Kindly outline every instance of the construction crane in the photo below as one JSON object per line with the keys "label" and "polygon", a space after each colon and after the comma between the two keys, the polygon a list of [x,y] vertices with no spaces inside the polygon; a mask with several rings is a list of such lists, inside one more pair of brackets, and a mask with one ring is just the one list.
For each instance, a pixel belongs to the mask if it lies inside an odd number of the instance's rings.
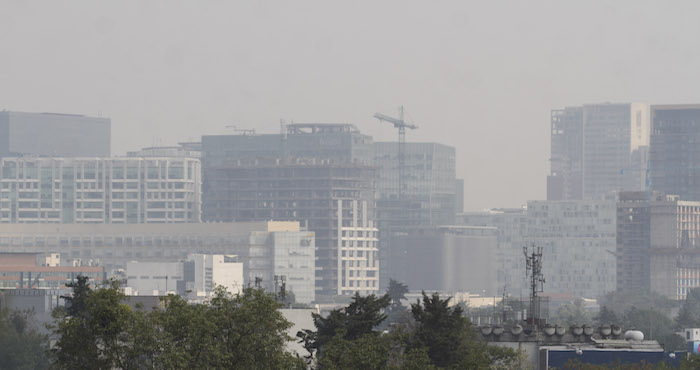
{"label": "construction crane", "polygon": [[398,170],[399,174],[398,178],[399,182],[399,197],[402,198],[405,194],[405,181],[404,177],[405,167],[405,132],[407,128],[412,129],[417,129],[418,126],[404,122],[404,110],[403,106],[399,106],[399,118],[395,118],[379,113],[375,113],[374,118],[377,118],[380,122],[385,121],[393,124],[398,130]]}

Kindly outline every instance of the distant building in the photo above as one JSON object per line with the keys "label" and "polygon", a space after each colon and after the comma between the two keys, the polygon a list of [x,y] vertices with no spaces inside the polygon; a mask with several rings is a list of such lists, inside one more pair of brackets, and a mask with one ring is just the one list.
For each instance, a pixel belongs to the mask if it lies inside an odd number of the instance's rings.
{"label": "distant building", "polygon": [[617,217],[616,266],[617,274],[616,283],[618,291],[632,292],[650,290],[650,256],[651,206],[651,198],[659,195],[646,192],[620,192],[617,207]]}
{"label": "distant building", "polygon": [[659,293],[671,299],[684,300],[690,289],[700,287],[700,223],[700,201],[681,201],[678,196],[660,196],[652,201],[650,212],[650,286],[652,291]]}
{"label": "distant building", "polygon": [[443,226],[432,228],[418,228],[402,233],[392,234],[391,246],[395,246],[387,258],[387,265],[382,267],[387,269],[392,279],[403,282],[412,290],[440,291],[447,292],[476,292],[494,295],[498,292],[496,259],[497,231],[494,227]]}
{"label": "distant building", "polygon": [[132,288],[134,295],[163,295],[174,292],[184,296],[199,297],[210,297],[216,286],[223,286],[229,293],[236,294],[241,293],[244,285],[243,263],[237,262],[237,256],[219,255],[191,254],[186,260],[175,262],[141,262],[133,261],[127,263],[126,273],[127,277],[127,287]]}
{"label": "distant building", "polygon": [[205,221],[229,222],[234,221],[291,220],[301,222],[316,234],[317,294],[329,297],[337,294],[378,293],[379,265],[377,254],[377,233],[375,215],[376,168],[372,166],[373,156],[372,137],[362,134],[353,124],[285,124],[280,134],[255,134],[202,136],[203,184],[204,188],[203,217]]}
{"label": "distant building", "polygon": [[213,135],[202,136],[202,148],[205,166],[220,166],[222,162],[237,159],[292,157],[311,158],[326,160],[340,161],[350,163],[370,165],[373,159],[372,137],[360,133],[356,126],[349,124],[299,123],[285,125],[281,134]]}
{"label": "distant building", "polygon": [[105,277],[105,272],[103,267],[95,266],[86,266],[77,264],[74,266],[47,266],[43,255],[39,253],[30,253],[14,252],[16,253],[0,252],[0,289],[60,289],[65,288],[65,284],[72,281],[79,275],[87,276],[91,280],[94,285],[103,282]]}
{"label": "distant building", "polygon": [[697,146],[700,141],[700,105],[656,105],[651,107],[651,117],[652,127],[651,131],[650,164],[651,188],[663,193],[679,195],[681,200],[694,201],[700,201],[700,151]]}
{"label": "distant building", "polygon": [[172,158],[172,157],[179,158],[201,158],[201,143],[193,142],[184,142],[186,143],[181,143],[177,146],[169,146],[149,147],[136,151],[127,152],[127,157],[141,157]]}
{"label": "distant building", "polygon": [[111,122],[109,118],[90,117],[81,115],[49,113],[31,113],[3,111],[0,115],[0,135],[3,139],[0,143],[0,157],[13,157],[25,155],[57,157],[110,157],[111,127]]}
{"label": "distant building", "polygon": [[[399,193],[398,142],[377,142],[373,145],[375,150],[374,161],[375,165],[379,168],[377,186],[378,217],[380,223],[390,223],[392,227],[400,226],[406,228],[412,225],[428,226],[449,225],[454,223],[457,205],[456,152],[454,147],[435,143],[405,143],[405,165],[404,180],[405,192],[402,200]],[[394,207],[394,202],[400,205]]]}
{"label": "distant building", "polygon": [[20,158],[0,158],[0,223],[180,223],[201,221],[201,172],[199,159],[189,158],[54,158],[20,157]]}
{"label": "distant building", "polygon": [[109,275],[123,271],[129,261],[150,262],[177,262],[187,258],[191,254],[238,255],[243,265],[244,283],[253,285],[256,277],[262,278],[261,287],[269,291],[274,291],[274,275],[285,275],[288,290],[294,292],[297,302],[310,303],[315,300],[314,233],[300,229],[299,222],[220,223],[144,224],[0,224],[0,252],[59,253],[66,259],[79,260],[83,263],[103,266]]}
{"label": "distant building", "polygon": [[649,119],[646,104],[628,103],[618,104],[607,103],[584,105],[580,107],[569,107],[551,112],[551,172],[547,181],[548,200],[598,199],[613,191],[640,191],[646,189],[646,168],[648,160],[649,140]]}
{"label": "distant building", "polygon": [[617,214],[616,199],[610,198],[605,200],[575,201],[529,201],[527,206],[528,222],[527,241],[543,248],[543,274],[546,279],[545,294],[568,294],[575,297],[597,298],[616,289],[616,259],[614,254],[616,249],[616,224]]}
{"label": "distant building", "polygon": [[514,296],[527,296],[529,292],[529,285],[525,277],[525,268],[523,252],[523,247],[527,245],[528,218],[527,209],[523,208],[493,209],[481,212],[468,212],[457,215],[457,224],[468,226],[495,227],[497,231],[497,243],[495,267],[497,271],[497,284],[499,291],[506,290],[506,292]]}
{"label": "distant building", "polygon": [[362,165],[312,159],[254,159],[250,160],[232,160],[221,166],[207,166],[206,171],[208,180],[204,205],[204,220],[217,222],[279,220],[298,220],[315,233],[316,241],[317,294],[329,296],[340,294],[370,294],[378,292],[379,266],[377,255],[377,229],[374,222],[375,202],[374,196],[375,168]]}
{"label": "distant building", "polygon": [[[423,228],[444,225],[453,225],[458,206],[463,208],[463,190],[459,192],[458,183],[463,187],[463,181],[459,182],[456,178],[456,152],[454,147],[433,143],[406,143],[404,149],[404,194],[399,191],[398,142],[375,142],[374,147],[374,162],[378,169],[377,192],[377,219],[380,232],[380,261],[382,265],[390,264],[389,256],[395,254],[393,250],[403,246],[390,244],[394,233],[401,233],[417,227]],[[390,278],[395,278],[389,270],[381,269],[381,283],[385,288]]]}

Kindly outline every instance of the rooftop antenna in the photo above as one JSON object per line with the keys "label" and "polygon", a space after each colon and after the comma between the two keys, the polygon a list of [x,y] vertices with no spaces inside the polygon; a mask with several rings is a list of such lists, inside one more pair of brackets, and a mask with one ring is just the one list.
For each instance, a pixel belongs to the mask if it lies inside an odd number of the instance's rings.
{"label": "rooftop antenna", "polygon": [[537,294],[543,292],[543,284],[545,283],[545,279],[542,273],[542,264],[543,248],[532,243],[531,248],[524,246],[523,250],[526,260],[526,276],[529,277],[530,287],[530,304],[528,312],[527,323],[532,325],[539,326],[544,325],[545,321],[541,316],[541,298]]}

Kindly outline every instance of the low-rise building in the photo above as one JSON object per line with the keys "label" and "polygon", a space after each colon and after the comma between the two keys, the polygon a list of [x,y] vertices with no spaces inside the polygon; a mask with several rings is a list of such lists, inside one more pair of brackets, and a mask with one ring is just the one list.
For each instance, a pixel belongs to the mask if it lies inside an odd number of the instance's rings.
{"label": "low-rise building", "polygon": [[243,264],[244,284],[254,284],[256,278],[262,279],[261,287],[269,291],[274,291],[274,276],[285,276],[288,290],[294,292],[297,302],[309,303],[315,300],[315,233],[301,229],[298,222],[270,222],[216,223],[146,224],[0,224],[0,252],[60,253],[62,257],[103,266],[109,275],[123,271],[129,261],[150,262],[177,262],[187,258],[191,254],[237,255]]}
{"label": "low-rise building", "polygon": [[236,294],[241,293],[244,286],[243,271],[243,263],[237,261],[237,255],[217,255],[193,254],[188,256],[187,260],[176,262],[128,262],[126,270],[127,282],[127,287],[131,288],[134,295],[163,295],[171,292],[194,297],[210,297],[216,286],[223,286],[229,293]]}

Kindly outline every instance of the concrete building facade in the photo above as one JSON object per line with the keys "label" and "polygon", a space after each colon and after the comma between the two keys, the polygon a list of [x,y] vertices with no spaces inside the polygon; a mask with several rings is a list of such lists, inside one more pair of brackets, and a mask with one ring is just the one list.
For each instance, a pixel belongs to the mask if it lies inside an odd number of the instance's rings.
{"label": "concrete building facade", "polygon": [[632,292],[650,290],[650,266],[651,198],[659,195],[646,192],[620,192],[617,207],[616,267],[617,271],[616,285],[618,291]]}
{"label": "concrete building facade", "polygon": [[91,117],[81,115],[49,113],[33,113],[2,111],[0,117],[0,157],[12,157],[24,155],[59,157],[109,157],[111,145],[111,122],[109,118]]}
{"label": "concrete building facade", "polygon": [[646,188],[646,168],[648,160],[649,142],[649,121],[648,106],[640,103],[627,103],[619,104],[606,103],[569,107],[551,112],[551,171],[547,181],[548,200],[598,199],[613,191],[640,191]]}
{"label": "concrete building facade", "polygon": [[211,296],[216,286],[222,286],[231,294],[241,294],[244,284],[243,263],[238,262],[238,257],[234,255],[222,255],[190,254],[186,260],[175,262],[141,262],[135,261],[127,262],[126,272],[127,280],[127,287],[131,289],[134,295],[165,295],[171,292],[192,297],[205,298]]}
{"label": "concrete building facade", "polygon": [[0,158],[0,223],[180,223],[201,221],[201,170],[199,159],[187,158],[61,158],[18,157],[20,158]]}
{"label": "concrete building facade", "polygon": [[496,209],[480,212],[470,212],[457,215],[457,225],[488,227],[495,227],[497,231],[497,244],[495,265],[497,272],[497,286],[501,292],[504,288],[507,293],[515,297],[529,295],[529,285],[525,278],[526,274],[523,253],[523,248],[527,243],[527,236],[529,220],[526,207],[520,208]]}
{"label": "concrete building facade", "polygon": [[440,227],[416,228],[410,231],[393,234],[391,242],[397,248],[392,248],[385,267],[389,270],[393,279],[404,283],[412,290],[438,291],[454,293],[459,292],[475,292],[493,295],[498,293],[497,279],[498,267],[496,261],[497,229],[492,227],[442,226]]}
{"label": "concrete building facade", "polygon": [[377,237],[378,231],[374,223],[375,203],[374,195],[376,170],[372,167],[324,160],[308,159],[275,158],[271,159],[232,160],[221,166],[210,165],[205,170],[207,175],[206,194],[203,206],[205,221],[227,222],[234,221],[293,220],[301,222],[316,235],[317,295],[353,294],[357,291],[365,295],[378,292],[379,267]]}
{"label": "concrete building facade", "polygon": [[109,276],[124,271],[128,262],[136,260],[142,262],[177,262],[187,258],[191,254],[238,255],[243,264],[245,284],[254,284],[256,276],[263,279],[261,287],[269,291],[274,291],[274,275],[286,275],[287,289],[294,292],[298,302],[309,303],[315,300],[314,233],[300,229],[299,222],[251,222],[247,223],[194,223],[172,224],[0,224],[0,252],[59,253],[63,257],[89,264],[102,266]]}
{"label": "concrete building facade", "polygon": [[700,287],[700,232],[700,202],[694,201],[681,201],[678,196],[666,196],[659,197],[652,202],[650,213],[650,287],[652,291],[659,293],[671,299],[684,300],[690,289]]}

